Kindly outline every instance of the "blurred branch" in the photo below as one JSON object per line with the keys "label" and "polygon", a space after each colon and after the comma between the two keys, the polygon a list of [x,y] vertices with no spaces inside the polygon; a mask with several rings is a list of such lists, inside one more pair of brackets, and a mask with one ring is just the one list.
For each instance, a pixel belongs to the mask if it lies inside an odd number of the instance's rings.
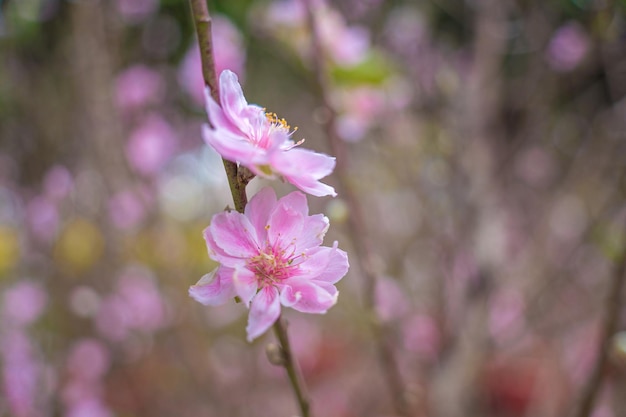
{"label": "blurred branch", "polygon": [[285,324],[281,316],[274,324],[273,328],[281,346],[282,365],[285,367],[302,413],[302,417],[310,417],[310,402],[306,391],[306,387],[302,380],[302,377],[297,363],[294,359]]}
{"label": "blurred branch", "polygon": [[626,244],[615,264],[608,289],[606,307],[602,329],[601,338],[598,355],[586,385],[582,390],[578,407],[574,413],[574,417],[589,417],[593,410],[598,393],[600,390],[608,360],[609,353],[613,336],[617,329],[620,310],[622,303],[622,292],[626,275]]}
{"label": "blurred branch", "polygon": [[[216,72],[213,57],[213,51],[211,29],[211,18],[205,0],[189,0],[195,24],[201,55],[202,71],[205,83],[209,88],[212,96],[216,102],[220,103]],[[297,364],[292,354],[287,332],[281,316],[274,322],[274,329],[279,340],[284,361],[282,364],[287,372],[303,417],[310,417],[310,404],[306,393],[306,389]],[[246,186],[251,178],[250,173],[244,168],[239,169],[236,163],[222,159],[228,179],[235,207],[238,212],[243,213],[247,203]]]}
{"label": "blurred branch", "polygon": [[311,0],[302,0],[307,10],[307,19],[311,34],[313,71],[317,83],[318,95],[325,113],[326,119],[324,126],[327,139],[330,147],[336,158],[336,171],[339,182],[340,193],[345,200],[349,210],[348,223],[349,231],[357,256],[357,261],[365,279],[364,292],[364,301],[373,335],[377,345],[377,352],[379,361],[386,378],[394,409],[400,416],[411,416],[411,411],[405,395],[405,386],[397,366],[397,361],[392,347],[383,325],[376,316],[375,307],[375,292],[379,274],[374,261],[375,257],[371,241],[367,235],[367,229],[366,224],[358,197],[349,183],[349,174],[347,152],[344,142],[339,138],[336,127],[337,113],[331,102],[329,94],[330,88],[323,49],[320,39]]}

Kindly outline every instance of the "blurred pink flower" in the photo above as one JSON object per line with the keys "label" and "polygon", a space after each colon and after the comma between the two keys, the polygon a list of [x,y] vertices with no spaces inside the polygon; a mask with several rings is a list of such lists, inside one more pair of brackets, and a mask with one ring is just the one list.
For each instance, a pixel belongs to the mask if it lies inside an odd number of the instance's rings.
{"label": "blurred pink flower", "polygon": [[60,165],[56,165],[46,172],[43,182],[44,193],[50,200],[57,201],[63,199],[70,193],[73,187],[73,178],[68,169]]}
{"label": "blurred pink flower", "polygon": [[301,312],[323,314],[336,303],[338,292],[334,284],[346,274],[349,267],[347,253],[337,248],[337,242],[331,247],[320,246],[329,225],[328,219],[321,214],[309,216],[305,194],[294,192],[277,201],[275,192],[267,186],[254,196],[246,207],[244,214],[236,212],[223,212],[214,216],[209,227],[204,232],[210,257],[222,265],[206,275],[189,290],[191,296],[204,305],[221,305],[237,295],[250,310],[247,332],[249,342],[261,335],[276,321],[280,314],[281,304]]}
{"label": "blurred pink flower", "polygon": [[2,374],[3,384],[1,397],[3,398],[10,415],[17,417],[30,417],[42,415],[41,410],[37,410],[37,405],[41,372],[41,366],[35,359],[32,344],[27,335],[20,329],[4,332],[0,344],[3,365]]}
{"label": "blurred pink flower", "polygon": [[112,417],[113,414],[100,398],[94,397],[90,398],[83,398],[71,405],[64,415],[67,417]]}
{"label": "blurred pink flower", "polygon": [[161,117],[157,115],[151,115],[132,133],[126,147],[126,155],[129,162],[134,169],[141,174],[148,176],[158,173],[170,159],[178,146],[176,137],[170,125]]}
{"label": "blurred pink flower", "polygon": [[[365,59],[370,49],[370,35],[367,28],[358,26],[348,26],[344,17],[336,10],[328,5],[326,1],[317,0],[312,2],[312,10],[315,15],[320,40],[323,50],[334,63],[340,66],[350,66],[357,65]],[[306,8],[300,0],[279,0],[270,5],[265,16],[267,28],[277,34],[286,42],[304,59],[311,59],[310,48],[311,43],[309,37]],[[304,28],[307,34],[304,38],[300,29]]]}
{"label": "blurred pink flower", "polygon": [[378,316],[382,321],[386,322],[401,318],[409,311],[410,305],[405,293],[394,279],[385,277],[377,281],[375,295],[375,305]]}
{"label": "blurred pink flower", "polygon": [[121,229],[127,229],[132,228],[140,223],[144,218],[147,212],[146,205],[148,204],[146,200],[150,197],[144,190],[135,191],[133,190],[124,190],[112,196],[108,204],[109,216],[114,225]]}
{"label": "blurred pink flower", "polygon": [[17,283],[5,291],[3,298],[2,309],[3,317],[10,325],[25,326],[31,324],[39,318],[43,312],[47,303],[47,294],[39,284],[29,281],[22,281]]}
{"label": "blurred pink flower", "polygon": [[39,196],[32,199],[27,206],[26,211],[29,227],[33,234],[35,236],[43,241],[51,241],[56,234],[58,230],[60,222],[59,214],[56,206],[45,197]]}
{"label": "blurred pink flower", "polygon": [[590,41],[588,36],[584,30],[578,23],[571,22],[562,26],[554,33],[546,51],[548,63],[555,71],[564,72],[572,70],[583,60],[590,48]]}
{"label": "blurred pink flower", "polygon": [[250,169],[256,175],[267,178],[273,178],[278,175],[302,190],[315,196],[336,195],[333,188],[318,181],[333,171],[335,164],[335,158],[298,147],[290,138],[289,127],[284,119],[278,119],[275,114],[265,113],[263,108],[247,103],[236,75],[227,69],[220,74],[220,95],[221,107],[213,99],[207,90],[207,112],[213,128],[205,124],[203,131],[204,140],[227,160],[238,162]]}
{"label": "blurred pink flower", "polygon": [[423,314],[417,314],[408,318],[403,325],[404,346],[406,350],[417,353],[423,360],[432,361],[436,358],[441,346],[441,336],[437,325],[435,321],[431,316]]}
{"label": "blurred pink flower", "polygon": [[134,330],[150,333],[159,330],[167,324],[167,314],[165,302],[148,271],[132,267],[125,271],[119,278],[116,284],[115,292],[102,301],[96,319],[96,325],[100,333],[107,338],[114,341],[122,341]]}
{"label": "blurred pink flower", "polygon": [[74,344],[71,349],[68,358],[67,367],[74,378],[83,381],[95,381],[101,378],[108,370],[110,366],[110,356],[109,352],[103,343],[95,339],[82,339]]}
{"label": "blurred pink flower", "polygon": [[116,0],[116,7],[121,16],[129,23],[139,23],[143,21],[158,10],[159,4],[159,0]]}
{"label": "blurred pink flower", "polygon": [[[216,71],[219,75],[224,69],[229,69],[236,73],[240,79],[244,79],[245,75],[245,66],[246,56],[242,36],[236,27],[226,18],[219,16],[212,16],[212,36],[214,48],[213,54]],[[179,70],[178,75],[179,82],[183,88],[199,106],[203,105],[205,100],[204,93],[205,85],[202,73],[201,66],[200,51],[197,43],[193,43],[186,54]]]}
{"label": "blurred pink flower", "polygon": [[117,76],[115,83],[115,98],[117,106],[122,113],[143,108],[148,105],[156,103],[162,98],[164,91],[164,86],[162,78],[158,72],[143,65],[135,65],[125,70]]}

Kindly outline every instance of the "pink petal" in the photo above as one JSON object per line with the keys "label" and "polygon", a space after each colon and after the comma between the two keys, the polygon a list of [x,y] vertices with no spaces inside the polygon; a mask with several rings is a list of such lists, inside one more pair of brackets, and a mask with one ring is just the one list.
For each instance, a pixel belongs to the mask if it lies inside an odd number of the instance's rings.
{"label": "pink petal", "polygon": [[235,297],[235,292],[231,278],[232,271],[230,268],[219,267],[205,275],[194,285],[189,288],[189,295],[197,301],[205,305],[220,305]]}
{"label": "pink petal", "polygon": [[338,292],[334,291],[334,295],[325,289],[308,281],[301,279],[288,279],[285,283],[280,295],[281,302],[284,306],[289,307],[301,312],[308,313],[323,314],[336,303]]}
{"label": "pink petal", "polygon": [[216,214],[213,218],[209,227],[209,232],[215,243],[227,254],[239,258],[249,258],[259,253],[256,235],[254,228],[246,217],[240,213],[234,211],[232,212],[224,212]]}
{"label": "pink petal", "polygon": [[208,227],[203,231],[203,235],[208,249],[209,257],[219,263],[225,266],[233,268],[240,266],[246,265],[246,259],[239,257],[234,257],[226,253],[222,248],[218,246],[213,237],[210,230],[210,227]]}
{"label": "pink petal", "polygon": [[310,249],[317,248],[323,243],[323,239],[329,227],[329,221],[327,217],[321,214],[306,217],[300,234],[297,236],[295,253],[305,253]]}
{"label": "pink petal", "polygon": [[244,214],[246,215],[253,226],[255,228],[259,243],[262,244],[267,240],[267,230],[264,228],[268,225],[270,215],[276,205],[277,199],[274,190],[270,187],[265,187],[255,194],[246,206]]}
{"label": "pink petal", "polygon": [[299,264],[296,276],[309,279],[316,277],[321,276],[326,268],[328,267],[331,257],[331,255],[334,250],[335,249],[323,246],[321,247],[317,247],[305,252],[303,256],[304,260]]}
{"label": "pink petal", "polygon": [[221,129],[228,130],[235,134],[238,133],[237,127],[227,118],[222,109],[216,101],[212,98],[210,89],[207,86],[205,89],[205,106],[208,117],[212,127],[219,130]]}
{"label": "pink petal", "polygon": [[284,197],[280,200],[283,205],[303,215],[304,216],[308,216],[308,212],[309,210],[307,201],[306,196],[302,193],[296,191],[289,194]]}
{"label": "pink petal", "polygon": [[328,195],[337,196],[333,188],[317,181],[333,172],[335,164],[335,158],[306,149],[295,148],[280,152],[275,152],[270,155],[270,161],[271,165],[275,171],[280,173],[286,180],[307,193],[317,196],[323,196]]}
{"label": "pink petal", "polygon": [[286,173],[296,175],[305,172],[310,176],[316,179],[319,179],[331,174],[336,164],[335,158],[324,154],[315,152],[311,150],[300,148],[295,148],[288,151],[284,152],[284,156],[289,158],[290,164],[286,166],[292,169]]}
{"label": "pink petal", "polygon": [[327,266],[323,269],[321,273],[313,278],[316,281],[324,281],[333,284],[337,282],[347,274],[349,267],[348,257],[346,252],[337,248],[337,241],[335,243],[329,255],[330,255]]}
{"label": "pink petal", "polygon": [[284,250],[293,244],[295,239],[301,232],[303,224],[303,216],[301,214],[285,204],[281,198],[270,217],[269,222],[268,221],[270,227],[267,231],[269,244],[276,245]]}
{"label": "pink petal", "polygon": [[274,287],[269,286],[262,289],[254,298],[251,305],[247,329],[247,340],[250,342],[262,334],[273,325],[280,315],[281,310],[278,292]]}
{"label": "pink petal", "polygon": [[237,268],[234,272],[232,278],[235,291],[248,308],[251,301],[257,292],[258,288],[258,280],[255,273],[246,268]]}
{"label": "pink petal", "polygon": [[220,75],[219,79],[220,99],[221,105],[228,118],[232,121],[237,120],[242,112],[248,105],[240,85],[236,74],[229,70],[224,70]]}
{"label": "pink petal", "polygon": [[202,131],[203,138],[207,144],[216,150],[223,158],[233,162],[239,162],[245,166],[258,165],[267,165],[267,158],[263,149],[259,148],[242,136],[238,136],[227,130],[222,129],[218,130],[214,130],[204,124]]}
{"label": "pink petal", "polygon": [[333,187],[322,183],[317,180],[309,178],[308,174],[303,174],[300,176],[283,175],[286,181],[292,184],[301,190],[309,194],[314,196],[321,197],[329,195],[335,197],[337,194]]}

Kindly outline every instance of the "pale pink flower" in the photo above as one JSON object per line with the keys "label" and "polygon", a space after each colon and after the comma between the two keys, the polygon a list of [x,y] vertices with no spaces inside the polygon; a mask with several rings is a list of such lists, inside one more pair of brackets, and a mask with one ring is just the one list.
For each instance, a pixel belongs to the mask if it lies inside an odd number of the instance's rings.
{"label": "pale pink flower", "polygon": [[214,216],[209,227],[204,232],[210,257],[220,263],[219,267],[205,276],[189,290],[191,296],[204,305],[221,305],[237,295],[250,310],[247,331],[249,342],[262,334],[279,318],[282,305],[301,312],[323,314],[336,303],[338,292],[334,284],[346,274],[349,267],[347,253],[337,248],[337,242],[331,247],[320,246],[329,225],[328,219],[320,214],[309,216],[305,194],[294,192],[277,201],[275,192],[267,186],[254,196],[246,207],[243,214],[236,212],[223,212]]}
{"label": "pale pink flower", "polygon": [[132,133],[126,146],[126,156],[132,168],[141,174],[148,176],[157,174],[169,161],[178,148],[178,143],[177,138],[172,128],[167,121],[158,115],[154,114],[147,117],[143,123],[136,129]]}
{"label": "pale pink flower", "polygon": [[96,339],[82,339],[73,345],[68,356],[67,363],[67,369],[71,372],[72,376],[83,383],[97,381],[105,375],[111,364],[111,360],[109,351],[103,343]]}
{"label": "pale pink flower", "polygon": [[115,98],[117,106],[122,113],[140,109],[152,104],[157,103],[162,100],[165,90],[164,82],[160,74],[156,71],[144,65],[134,65],[118,75],[115,81]]}
{"label": "pale pink flower", "polygon": [[290,138],[289,127],[284,119],[280,119],[274,114],[266,114],[263,108],[247,103],[236,75],[228,69],[220,74],[219,86],[221,107],[213,99],[207,90],[207,112],[213,128],[205,125],[203,131],[204,140],[211,146],[225,159],[242,164],[258,176],[269,178],[281,177],[303,191],[316,196],[336,195],[334,188],[318,181],[332,172],[335,165],[335,158],[298,147]]}
{"label": "pale pink flower", "polygon": [[49,170],[45,175],[43,183],[44,193],[46,197],[55,202],[63,199],[72,191],[74,183],[72,175],[66,167],[60,165],[56,165]]}
{"label": "pale pink flower", "polygon": [[549,65],[556,71],[563,72],[571,71],[579,65],[585,57],[591,47],[591,43],[588,36],[583,27],[574,22],[570,22],[557,29],[549,43],[546,53]]}
{"label": "pale pink flower", "polygon": [[2,298],[2,310],[3,318],[13,325],[20,327],[32,324],[39,318],[45,309],[47,302],[47,295],[43,288],[38,283],[31,281],[25,280],[17,283],[5,291]]}

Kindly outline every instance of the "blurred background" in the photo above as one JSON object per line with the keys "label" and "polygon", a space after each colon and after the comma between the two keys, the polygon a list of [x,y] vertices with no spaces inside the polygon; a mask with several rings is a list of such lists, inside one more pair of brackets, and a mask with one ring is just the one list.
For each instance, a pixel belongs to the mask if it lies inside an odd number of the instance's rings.
{"label": "blurred background", "polygon": [[[292,342],[309,387],[315,416],[388,417],[395,413],[368,322],[373,318],[363,299],[364,276],[352,242],[370,240],[378,275],[374,310],[402,375],[405,398],[414,416],[565,416],[596,387],[593,417],[626,416],[626,311],[615,297],[607,304],[607,293],[621,293],[626,213],[626,35],[625,2],[620,0],[335,0],[312,2],[329,81],[327,93],[337,114],[336,132],[345,147],[346,175],[324,181],[349,186],[363,212],[365,227],[350,234],[347,224],[354,206],[343,198],[309,198],[312,213],[324,212],[332,221],[326,244],[336,241],[349,253],[352,269],[339,284],[339,303],[324,317],[286,311]],[[199,56],[188,2],[175,0],[0,0],[0,417],[103,417],[292,416],[298,412],[283,369],[268,364],[264,347],[275,339],[270,333],[251,344],[245,343],[246,308],[238,303],[208,309],[188,298],[187,288],[215,266],[208,256],[201,233],[213,215],[232,203],[220,158],[204,144],[199,131],[205,119]],[[304,147],[331,153],[322,124],[327,120],[313,72],[311,36],[303,4],[297,0],[210,0],[217,71],[228,68],[238,73],[247,98],[299,127],[293,139],[307,138]],[[281,196],[293,190],[291,185],[254,179],[247,194],[270,183]],[[607,352],[602,380],[590,378],[600,352]]]}

